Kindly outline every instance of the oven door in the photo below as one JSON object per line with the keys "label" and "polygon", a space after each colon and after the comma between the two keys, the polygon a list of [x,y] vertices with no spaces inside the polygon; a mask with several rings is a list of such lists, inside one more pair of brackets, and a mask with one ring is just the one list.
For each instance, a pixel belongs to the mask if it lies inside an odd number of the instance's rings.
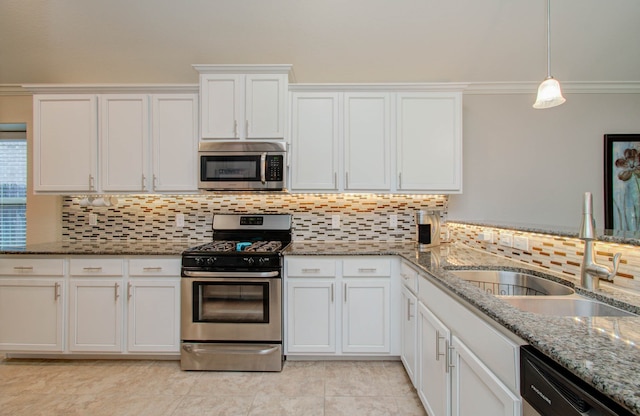
{"label": "oven door", "polygon": [[[282,282],[278,271],[273,272],[223,273],[195,272],[199,276],[183,277],[181,284],[181,340],[186,341],[256,341],[282,342]],[[264,277],[252,277],[259,274]]]}
{"label": "oven door", "polygon": [[284,186],[284,153],[271,153],[263,152],[259,153],[249,152],[237,153],[199,151],[200,167],[199,188],[207,190],[222,190],[226,189],[239,190],[265,189],[274,190],[282,190]]}

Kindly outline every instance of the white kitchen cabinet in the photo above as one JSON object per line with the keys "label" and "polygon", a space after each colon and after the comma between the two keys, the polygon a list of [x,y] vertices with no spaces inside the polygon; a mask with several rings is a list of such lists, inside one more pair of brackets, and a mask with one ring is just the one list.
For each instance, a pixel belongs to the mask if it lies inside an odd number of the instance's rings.
{"label": "white kitchen cabinet", "polygon": [[35,95],[33,100],[34,108],[34,160],[33,164],[34,184],[34,192],[81,192],[88,193],[97,191],[98,106],[96,95],[64,94],[62,95]]}
{"label": "white kitchen cabinet", "polygon": [[344,191],[360,190],[389,191],[391,187],[391,160],[390,141],[391,135],[390,120],[390,99],[388,93],[379,93],[363,92],[357,93],[352,92],[344,94],[344,124],[343,128],[344,142]]}
{"label": "white kitchen cabinet", "polygon": [[452,416],[462,416],[472,414],[480,416],[519,416],[521,411],[521,400],[519,396],[510,391],[458,337],[452,336],[451,346],[455,353],[452,358],[452,384],[457,387],[453,390],[452,399]]}
{"label": "white kitchen cabinet", "polygon": [[490,325],[423,276],[419,280],[419,374],[418,390],[419,396],[429,415],[440,416],[476,414],[484,416],[503,415],[516,416],[521,414],[521,400],[519,396],[519,345],[524,342],[519,339],[511,339]]}
{"label": "white kitchen cabinet", "polygon": [[151,114],[152,122],[151,132],[152,139],[151,146],[152,170],[151,190],[159,192],[197,192],[198,164],[197,156],[198,130],[198,94],[155,94],[151,96],[152,108]]}
{"label": "white kitchen cabinet", "polygon": [[448,193],[462,193],[462,92],[404,92],[397,94],[396,113],[397,190],[412,192],[430,191]]}
{"label": "white kitchen cabinet", "polygon": [[69,351],[74,352],[123,352],[123,278],[72,278],[69,284]]}
{"label": "white kitchen cabinet", "polygon": [[147,95],[125,94],[109,94],[100,96],[100,164],[101,168],[100,183],[103,192],[142,192],[147,188],[149,156],[148,146],[149,142],[149,100]]}
{"label": "white kitchen cabinet", "polygon": [[292,113],[291,150],[292,154],[291,173],[291,190],[338,190],[338,147],[340,142],[339,121],[339,97],[337,93],[292,93]]}
{"label": "white kitchen cabinet", "polygon": [[394,333],[391,320],[391,260],[387,258],[360,256],[351,258],[316,256],[287,256],[285,260],[285,279],[287,290],[285,301],[285,313],[287,321],[286,341],[288,354],[297,355],[344,355],[381,356],[399,353],[392,348],[391,338]]}
{"label": "white kitchen cabinet", "polygon": [[127,284],[127,352],[144,353],[167,352],[179,353],[180,337],[180,259],[164,258],[138,258],[129,260],[129,272]]}
{"label": "white kitchen cabinet", "polygon": [[450,331],[424,304],[420,303],[419,308],[419,344],[420,350],[418,366],[419,370],[418,394],[429,416],[443,416],[450,415],[451,401],[451,375],[448,361],[450,352],[449,347]]}
{"label": "white kitchen cabinet", "polygon": [[390,354],[390,278],[343,278],[342,332],[342,352],[347,353],[380,354]]}
{"label": "white kitchen cabinet", "polygon": [[287,283],[287,300],[286,316],[287,334],[286,345],[288,353],[331,354],[336,353],[336,300],[335,296],[336,284],[334,280],[317,278],[290,278]]}
{"label": "white kitchen cabinet", "polygon": [[388,93],[363,92],[293,92],[292,97],[292,190],[354,191],[358,190],[377,191],[391,190],[390,143],[391,134],[390,123],[390,99]]}
{"label": "white kitchen cabinet", "polygon": [[401,360],[408,375],[414,386],[417,386],[417,354],[416,356],[417,346],[418,320],[417,315],[417,299],[415,294],[410,291],[404,284],[401,290],[401,315],[402,321],[401,328]]}
{"label": "white kitchen cabinet", "polygon": [[200,74],[200,130],[202,139],[281,139],[285,138],[287,104],[288,76],[291,69],[291,65],[273,65],[269,66],[249,65],[193,65]]}

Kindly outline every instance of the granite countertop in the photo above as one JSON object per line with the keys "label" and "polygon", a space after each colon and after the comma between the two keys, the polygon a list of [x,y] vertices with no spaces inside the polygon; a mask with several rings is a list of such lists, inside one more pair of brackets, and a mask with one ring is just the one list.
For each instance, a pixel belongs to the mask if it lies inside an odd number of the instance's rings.
{"label": "granite countertop", "polygon": [[185,249],[204,243],[203,241],[185,240],[83,240],[69,240],[56,242],[28,245],[23,248],[4,248],[0,249],[0,255],[12,255],[16,254],[25,255],[137,255],[152,256],[156,255],[169,256],[180,256]]}
{"label": "granite countertop", "polygon": [[[526,271],[574,286],[577,282],[568,277],[464,246],[460,244],[446,244],[424,251],[418,251],[414,243],[353,242],[309,243],[294,243],[285,250],[285,255],[399,255],[428,273],[430,280],[462,299],[599,390],[636,414],[640,415],[640,317],[566,317],[541,315],[522,311],[455,276],[451,271],[475,268]],[[576,287],[576,293],[594,298],[640,314],[640,294],[617,289],[613,286],[602,283],[600,291],[594,292]]]}

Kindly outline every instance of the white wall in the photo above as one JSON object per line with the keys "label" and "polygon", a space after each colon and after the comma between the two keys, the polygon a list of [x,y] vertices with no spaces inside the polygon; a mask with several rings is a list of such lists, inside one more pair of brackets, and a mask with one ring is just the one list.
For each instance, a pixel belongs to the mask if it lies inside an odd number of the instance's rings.
{"label": "white wall", "polygon": [[569,228],[577,230],[580,222],[582,195],[586,190],[592,192],[594,197],[594,212],[598,228],[604,227],[603,135],[607,133],[640,133],[640,94],[565,94],[567,101],[563,106],[545,110],[535,110],[531,107],[535,98],[533,94],[491,95],[464,95],[464,194],[450,196],[448,219],[500,222]]}

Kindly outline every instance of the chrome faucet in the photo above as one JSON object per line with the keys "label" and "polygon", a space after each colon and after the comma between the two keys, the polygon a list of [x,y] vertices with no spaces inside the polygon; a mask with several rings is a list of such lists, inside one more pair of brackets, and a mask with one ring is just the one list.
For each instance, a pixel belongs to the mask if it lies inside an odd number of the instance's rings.
{"label": "chrome faucet", "polygon": [[580,273],[581,281],[581,286],[587,289],[596,290],[599,288],[599,280],[602,279],[612,282],[617,272],[620,260],[621,253],[616,253],[613,258],[613,267],[612,269],[607,266],[596,263],[593,250],[595,235],[595,220],[592,213],[592,196],[590,192],[586,192],[584,196],[584,202],[582,220],[579,234],[579,238],[584,240],[584,254]]}

